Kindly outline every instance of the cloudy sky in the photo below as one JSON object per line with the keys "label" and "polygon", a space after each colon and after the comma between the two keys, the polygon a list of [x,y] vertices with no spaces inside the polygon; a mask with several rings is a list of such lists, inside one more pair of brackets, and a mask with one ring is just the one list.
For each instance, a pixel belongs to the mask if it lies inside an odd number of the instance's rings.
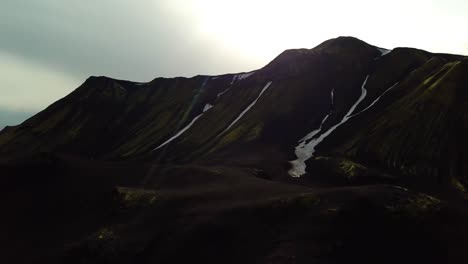
{"label": "cloudy sky", "polygon": [[120,79],[139,81],[149,81],[156,77],[191,76],[199,74],[217,74],[252,70],[262,67],[282,51],[289,48],[312,48],[327,39],[343,35],[357,37],[377,46],[392,48],[399,46],[418,47],[429,51],[468,54],[468,35],[465,28],[468,23],[468,2],[464,0],[398,0],[390,1],[368,0],[319,0],[137,0],[0,0],[0,127],[17,124],[78,87],[89,75],[104,75]]}

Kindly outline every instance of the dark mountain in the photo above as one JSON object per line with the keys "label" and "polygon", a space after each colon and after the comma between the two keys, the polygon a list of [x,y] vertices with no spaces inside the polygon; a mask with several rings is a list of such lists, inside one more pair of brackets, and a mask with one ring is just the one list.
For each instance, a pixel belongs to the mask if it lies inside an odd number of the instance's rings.
{"label": "dark mountain", "polygon": [[1,204],[4,209],[2,247],[4,263],[182,263],[186,262],[229,263],[461,263],[467,262],[468,216],[465,189],[468,185],[468,144],[464,137],[468,129],[468,58],[456,55],[431,53],[411,48],[381,49],[349,36],[326,41],[313,49],[286,50],[263,68],[253,72],[188,78],[158,78],[145,84],[92,76],[70,94],[20,125],[6,128],[0,133]]}

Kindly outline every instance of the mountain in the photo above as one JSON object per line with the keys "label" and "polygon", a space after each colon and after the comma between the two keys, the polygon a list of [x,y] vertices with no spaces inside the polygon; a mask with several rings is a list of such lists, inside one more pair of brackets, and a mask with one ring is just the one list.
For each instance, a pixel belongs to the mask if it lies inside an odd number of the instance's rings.
{"label": "mountain", "polygon": [[462,263],[467,261],[465,241],[468,237],[466,189],[468,185],[468,154],[465,150],[468,127],[468,58],[459,55],[437,54],[411,48],[382,49],[351,37],[341,37],[327,41],[312,49],[286,50],[264,67],[253,72],[188,78],[157,78],[147,84],[101,77],[90,77],[76,90],[18,126],[7,127],[0,132],[1,203],[6,216],[1,220],[4,236],[1,240],[4,263],[180,263],[190,261],[210,263],[355,263]]}

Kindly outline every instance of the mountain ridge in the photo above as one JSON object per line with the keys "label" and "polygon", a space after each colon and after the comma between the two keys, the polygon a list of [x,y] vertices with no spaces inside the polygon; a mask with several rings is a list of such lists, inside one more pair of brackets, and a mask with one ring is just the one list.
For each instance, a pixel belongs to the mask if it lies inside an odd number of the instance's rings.
{"label": "mountain ridge", "polygon": [[0,131],[0,180],[4,190],[0,202],[7,213],[0,223],[6,235],[0,242],[5,250],[4,257],[10,263],[178,263],[190,261],[203,261],[209,263],[350,263],[395,263],[465,263],[468,211],[466,207],[466,189],[468,185],[468,158],[464,136],[468,130],[468,59],[462,55],[437,54],[411,48],[396,48],[388,52],[352,37],[342,37],[326,41],[314,48],[286,50],[262,68],[255,71],[215,76],[199,75],[193,77],[157,78],[145,84],[99,76],[88,78],[80,87],[23,123]]}

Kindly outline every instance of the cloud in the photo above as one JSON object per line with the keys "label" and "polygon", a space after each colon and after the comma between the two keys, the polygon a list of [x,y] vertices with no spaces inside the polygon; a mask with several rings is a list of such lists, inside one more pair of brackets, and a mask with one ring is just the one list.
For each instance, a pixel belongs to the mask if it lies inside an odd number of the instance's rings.
{"label": "cloud", "polygon": [[186,17],[179,13],[168,11],[168,1],[156,1],[142,0],[137,2],[123,0],[79,1],[73,0],[69,1],[49,0],[25,2],[6,0],[0,11],[0,32],[1,38],[0,49],[38,62],[49,67],[66,71],[70,74],[81,78],[91,75],[105,75],[117,78],[147,81],[159,76],[188,76],[203,73],[221,73],[225,71],[238,70],[247,63],[235,54],[229,53],[221,47],[215,48],[210,44],[211,40],[198,37],[193,27],[193,17]]}
{"label": "cloud", "polygon": [[397,46],[411,46],[441,52],[461,52],[465,49],[451,44],[462,38],[463,26],[468,23],[467,18],[458,14],[466,14],[468,4],[456,0],[440,1],[409,1],[396,0],[390,4],[382,1],[358,0],[353,2],[333,0],[329,1],[299,0],[284,1],[246,0],[141,0],[137,1],[119,0],[51,0],[31,1],[3,0],[0,12],[0,50],[69,74],[74,77],[83,79],[90,75],[101,75],[138,81],[148,81],[156,77],[191,76],[199,74],[219,74],[227,72],[246,71],[262,67],[282,51],[289,48],[310,48],[329,38],[345,35],[353,35],[373,44],[391,48]]}
{"label": "cloud", "polygon": [[468,53],[466,45],[467,37],[460,33],[468,23],[468,3],[460,0],[418,0],[410,1],[396,0],[391,3],[371,0],[341,1],[292,0],[288,1],[246,0],[141,0],[137,1],[123,0],[48,0],[34,1],[2,0],[0,11],[0,68],[2,76],[0,80],[0,108],[16,111],[38,111],[66,94],[91,75],[104,75],[120,79],[139,81],[148,81],[160,76],[167,77],[247,71],[260,68],[286,48],[311,48],[328,38],[344,35],[356,36],[372,44],[388,48],[399,46],[412,46],[436,52]]}
{"label": "cloud", "polygon": [[[56,0],[28,1],[4,0],[0,9],[0,60],[0,108],[2,112],[0,123],[10,123],[14,120],[20,120],[23,115],[15,113],[34,113],[43,109],[47,106],[70,92],[91,75],[104,75],[120,79],[127,79],[137,81],[149,81],[156,77],[191,76],[199,74],[214,74],[255,69],[255,66],[249,66],[249,59],[232,53],[221,46],[213,47],[210,39],[200,38],[191,26],[190,18],[180,13],[175,13],[168,9],[167,1],[155,1],[143,0],[136,2],[123,0],[79,1],[75,0],[65,1]],[[13,117],[7,118],[9,112]]]}
{"label": "cloud", "polygon": [[74,79],[66,74],[20,58],[6,53],[0,53],[0,71],[2,75],[0,82],[0,89],[1,93],[0,102],[0,109],[12,112],[36,112],[44,108],[53,102],[66,95],[80,84],[81,80]]}

